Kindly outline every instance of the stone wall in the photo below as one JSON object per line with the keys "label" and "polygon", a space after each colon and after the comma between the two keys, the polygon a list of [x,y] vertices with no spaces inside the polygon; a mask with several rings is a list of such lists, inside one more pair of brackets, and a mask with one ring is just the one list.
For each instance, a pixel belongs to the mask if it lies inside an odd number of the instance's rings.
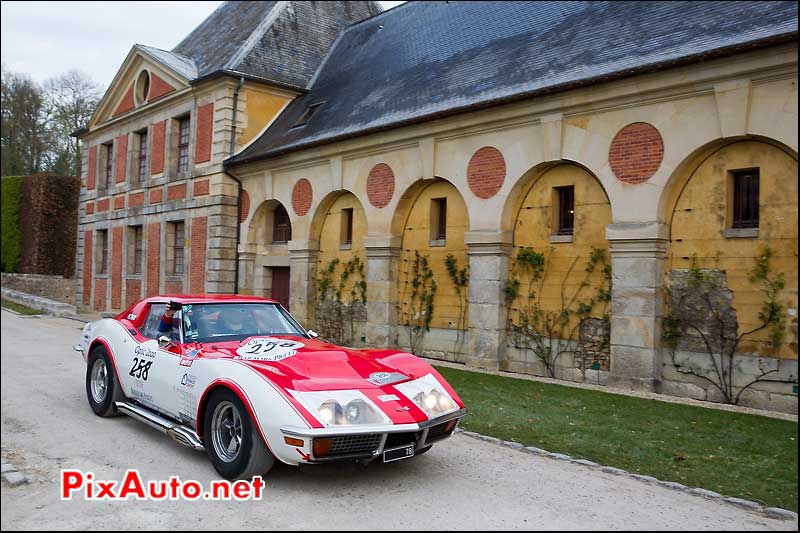
{"label": "stone wall", "polygon": [[321,338],[334,343],[350,346],[363,345],[367,318],[366,305],[360,301],[345,303],[330,299],[318,300],[315,307],[315,326]]}
{"label": "stone wall", "polygon": [[581,321],[579,328],[579,340],[575,355],[576,364],[582,369],[600,370],[609,371],[610,355],[610,323],[608,319],[590,317]]}
{"label": "stone wall", "polygon": [[58,301],[76,305],[76,293],[78,286],[78,280],[75,278],[65,278],[62,276],[56,276],[28,274],[2,273],[2,287],[12,289],[17,291]]}

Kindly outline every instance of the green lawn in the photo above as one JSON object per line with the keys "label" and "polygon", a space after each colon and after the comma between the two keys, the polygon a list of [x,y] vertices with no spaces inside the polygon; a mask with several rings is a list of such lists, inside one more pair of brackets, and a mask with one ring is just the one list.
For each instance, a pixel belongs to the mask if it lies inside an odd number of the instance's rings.
{"label": "green lawn", "polygon": [[464,429],[561,453],[665,480],[677,482],[796,511],[798,506],[798,424],[794,422],[700,407],[662,402],[544,383],[442,367],[436,368],[457,391],[470,411],[460,425]]}
{"label": "green lawn", "polygon": [[17,303],[6,299],[1,299],[0,305],[4,308],[9,309],[18,313],[26,315],[32,315],[43,314],[42,312]]}

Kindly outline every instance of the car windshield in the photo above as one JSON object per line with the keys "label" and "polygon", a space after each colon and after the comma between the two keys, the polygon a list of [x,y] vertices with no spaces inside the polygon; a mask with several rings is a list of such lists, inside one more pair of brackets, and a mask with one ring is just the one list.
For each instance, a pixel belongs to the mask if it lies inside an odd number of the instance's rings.
{"label": "car windshield", "polygon": [[295,320],[279,305],[268,303],[211,303],[207,304],[188,304],[183,306],[182,315],[185,342],[207,342],[241,340],[254,335],[283,335],[306,336],[305,332]]}

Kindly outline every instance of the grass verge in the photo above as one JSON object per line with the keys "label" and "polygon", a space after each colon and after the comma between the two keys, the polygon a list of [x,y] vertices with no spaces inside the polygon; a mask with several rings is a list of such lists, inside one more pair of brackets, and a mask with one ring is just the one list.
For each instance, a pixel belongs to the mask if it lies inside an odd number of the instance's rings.
{"label": "grass verge", "polygon": [[680,404],[676,404],[443,367],[436,368],[457,391],[470,411],[460,425],[464,429],[553,451],[669,481],[673,481],[794,511],[798,511],[798,422]]}
{"label": "grass verge", "polygon": [[0,302],[0,305],[4,308],[9,309],[18,313],[25,315],[36,315],[43,314],[43,312],[38,310],[33,309],[28,307],[9,300],[3,298]]}

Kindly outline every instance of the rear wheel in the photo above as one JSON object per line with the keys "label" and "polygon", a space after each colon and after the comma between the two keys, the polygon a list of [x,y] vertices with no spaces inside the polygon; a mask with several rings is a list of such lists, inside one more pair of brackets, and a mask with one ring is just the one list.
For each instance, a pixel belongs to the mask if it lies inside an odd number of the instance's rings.
{"label": "rear wheel", "polygon": [[256,425],[239,397],[228,389],[216,389],[209,398],[204,415],[205,448],[212,464],[219,474],[228,479],[250,479],[254,476],[264,474],[270,470],[276,460],[268,449],[261,436]]}
{"label": "rear wheel", "polygon": [[124,398],[109,356],[104,346],[97,346],[92,350],[87,363],[86,384],[87,399],[94,413],[99,416],[104,417],[119,415],[114,404]]}

